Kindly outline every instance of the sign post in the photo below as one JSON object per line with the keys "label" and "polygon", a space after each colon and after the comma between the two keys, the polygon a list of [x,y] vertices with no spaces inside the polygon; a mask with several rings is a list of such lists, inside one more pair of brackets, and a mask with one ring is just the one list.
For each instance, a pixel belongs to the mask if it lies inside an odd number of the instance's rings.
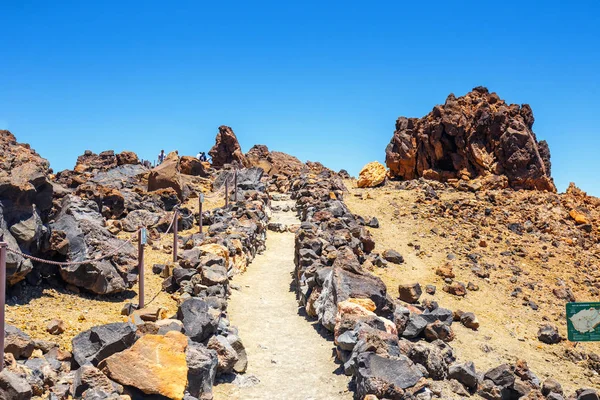
{"label": "sign post", "polygon": [[144,265],[144,248],[147,242],[147,232],[145,228],[140,228],[138,231],[138,261],[139,283],[139,303],[138,308],[140,309],[144,308],[145,304],[145,288],[144,284],[145,280]]}
{"label": "sign post", "polygon": [[178,241],[178,209],[175,209],[174,213],[173,230],[173,262],[177,262]]}
{"label": "sign post", "polygon": [[203,207],[204,195],[205,194],[201,193],[199,195],[199,233],[202,233],[203,229]]}
{"label": "sign post", "polygon": [[600,341],[600,302],[576,302],[566,304],[567,331],[568,335],[568,340],[574,342],[579,342]]}
{"label": "sign post", "polygon": [[225,207],[228,207],[228,195],[229,187],[228,180],[226,177],[225,184]]}
{"label": "sign post", "polygon": [[6,255],[7,243],[3,241],[3,237],[0,236],[0,371],[2,371],[4,364],[4,355],[5,333],[5,309],[6,287]]}

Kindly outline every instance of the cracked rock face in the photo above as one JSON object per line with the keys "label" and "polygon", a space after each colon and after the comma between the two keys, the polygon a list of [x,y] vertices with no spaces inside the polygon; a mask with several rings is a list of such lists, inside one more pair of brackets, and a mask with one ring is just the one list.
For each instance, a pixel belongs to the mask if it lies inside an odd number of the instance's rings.
{"label": "cracked rock face", "polygon": [[216,137],[216,142],[209,152],[209,154],[212,159],[212,166],[215,168],[221,168],[227,164],[236,163],[244,167],[250,166],[246,158],[246,157],[242,151],[236,136],[231,128],[223,125],[219,127],[219,132]]}
{"label": "cracked rock face", "polygon": [[386,162],[391,177],[407,180],[423,177],[441,181],[482,178],[484,184],[511,188],[556,191],[551,175],[550,152],[546,141],[538,141],[532,129],[534,121],[533,113],[529,105],[508,104],[495,93],[490,93],[486,88],[478,87],[464,96],[456,98],[453,94],[449,95],[444,104],[435,106],[429,114],[422,118],[411,118],[401,117],[397,120],[394,135],[386,150]]}

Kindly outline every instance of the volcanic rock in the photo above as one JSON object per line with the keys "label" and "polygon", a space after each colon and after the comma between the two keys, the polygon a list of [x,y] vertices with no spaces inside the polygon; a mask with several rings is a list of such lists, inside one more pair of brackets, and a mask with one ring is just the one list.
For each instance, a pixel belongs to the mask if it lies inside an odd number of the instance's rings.
{"label": "volcanic rock", "polygon": [[357,185],[360,188],[371,187],[375,187],[383,183],[386,177],[387,172],[385,166],[380,163],[376,161],[367,164],[363,167],[359,174]]}
{"label": "volcanic rock", "polygon": [[193,340],[197,342],[202,342],[216,332],[218,323],[218,319],[212,313],[207,302],[198,298],[189,298],[180,305],[177,312],[177,318],[183,322],[185,329],[185,334]]}
{"label": "volcanic rock", "polygon": [[444,105],[435,106],[432,112],[422,119],[401,117],[397,120],[394,135],[386,150],[386,162],[391,178],[412,179],[421,177],[443,181],[450,179],[471,179],[482,176],[485,184],[487,179],[499,176],[506,178],[509,186],[516,189],[531,189],[556,191],[550,172],[550,155],[546,141],[538,141],[532,127],[535,118],[529,105],[508,105],[495,94],[482,87],[478,87],[463,97],[456,98],[453,94],[449,95]]}
{"label": "volcanic rock", "polygon": [[207,400],[212,399],[212,387],[215,380],[218,362],[217,353],[213,350],[209,350],[202,344],[190,341],[186,350],[186,358],[188,369],[188,382],[187,391],[190,395],[202,400]]}
{"label": "volcanic rock", "polygon": [[16,374],[6,369],[0,373],[0,399],[7,400],[30,400],[32,397],[32,388],[25,379]]}
{"label": "volcanic rock", "polygon": [[25,358],[29,358],[34,350],[34,343],[29,335],[28,335],[16,327],[8,324],[6,324],[4,329],[5,331],[5,340],[4,347],[5,353],[11,353],[15,359]]}
{"label": "volcanic rock", "polygon": [[180,160],[180,169],[182,174],[194,176],[206,177],[210,176],[204,163],[194,157],[188,156],[182,156]]}
{"label": "volcanic rock", "polygon": [[212,159],[212,166],[215,168],[221,168],[226,164],[231,164],[236,163],[240,166],[247,167],[250,165],[241,150],[239,143],[235,134],[231,128],[223,125],[219,127],[219,131],[216,137],[216,142],[209,152],[209,154]]}
{"label": "volcanic rock", "polygon": [[556,327],[549,324],[543,324],[539,329],[537,335],[539,340],[547,344],[554,344],[559,343],[562,339]]}
{"label": "volcanic rock", "polygon": [[[103,225],[103,219],[99,212],[97,204],[69,194],[63,199],[61,211],[50,225],[53,235],[58,235],[64,238],[59,247],[51,247],[59,256],[66,257],[67,261],[76,262],[85,262],[80,264],[60,266],[60,275],[66,282],[98,294],[108,294],[122,291],[132,286],[137,278],[129,273],[136,267],[134,246],[114,237]],[[91,261],[99,257],[113,253],[116,255],[97,261]]]}
{"label": "volcanic rock", "polygon": [[126,165],[132,165],[139,164],[139,160],[137,154],[131,151],[124,151],[116,155],[117,166]]}
{"label": "volcanic rock", "polygon": [[95,366],[104,359],[116,353],[124,350],[133,344],[136,339],[136,326],[131,323],[113,323],[94,327],[75,336],[72,341],[73,356],[75,360],[81,367],[90,361]]}
{"label": "volcanic rock", "polygon": [[399,299],[408,303],[416,303],[419,299],[422,293],[421,287],[419,283],[412,283],[408,284],[399,284]]}
{"label": "volcanic rock", "polygon": [[179,157],[176,150],[170,153],[169,153],[163,162],[150,171],[148,178],[148,190],[149,192],[170,188],[174,189],[179,199],[183,201],[184,200],[183,191],[183,182],[180,176],[180,168]]}
{"label": "volcanic rock", "polygon": [[356,377],[356,392],[357,398],[361,399],[370,394],[377,396],[378,398],[403,399],[404,390],[412,387],[416,385],[422,377],[422,374],[412,361],[403,355],[396,358],[385,358],[373,353],[368,352],[358,355],[358,367]]}
{"label": "volcanic rock", "polygon": [[124,385],[136,387],[146,394],[157,394],[173,399],[183,399],[187,382],[188,370],[185,351],[188,345],[186,336],[178,332],[172,331],[163,336],[147,334],[142,337],[129,349],[111,356],[101,362],[99,368],[112,379]]}

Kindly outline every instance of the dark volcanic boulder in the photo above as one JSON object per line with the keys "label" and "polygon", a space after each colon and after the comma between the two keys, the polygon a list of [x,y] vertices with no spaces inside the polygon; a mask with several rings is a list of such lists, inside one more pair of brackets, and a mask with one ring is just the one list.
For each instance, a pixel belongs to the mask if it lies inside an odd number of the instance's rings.
{"label": "dark volcanic boulder", "polygon": [[82,366],[89,362],[96,366],[104,359],[118,352],[120,352],[130,347],[136,341],[136,326],[131,323],[113,323],[94,327],[77,335],[72,341],[72,346],[73,356],[78,365]]}
{"label": "dark volcanic boulder", "polygon": [[180,305],[177,314],[177,318],[183,322],[185,329],[185,334],[194,341],[198,342],[202,342],[216,332],[218,324],[218,320],[210,308],[207,302],[198,298],[189,298]]}
{"label": "dark volcanic boulder", "polygon": [[218,362],[217,353],[213,350],[211,350],[202,344],[190,341],[186,350],[186,358],[188,369],[188,382],[187,391],[190,395],[200,399],[207,399],[212,398],[212,389],[215,380]]}
{"label": "dark volcanic boulder", "polygon": [[376,308],[375,312],[380,313],[390,305],[386,296],[386,286],[380,278],[370,274],[357,274],[338,267],[334,267],[325,280],[320,296],[315,303],[315,307],[319,320],[324,327],[331,331],[334,329],[338,303],[352,298],[369,299],[375,303]]}
{"label": "dark volcanic boulder", "polygon": [[219,126],[219,132],[216,137],[216,142],[209,152],[209,154],[212,159],[212,166],[216,168],[221,168],[226,164],[236,163],[244,167],[250,166],[242,151],[236,136],[232,129],[227,126]]}
{"label": "dark volcanic boulder", "polygon": [[[48,161],[42,158],[26,144],[17,143],[16,138],[8,131],[0,129],[0,234],[3,234],[10,248],[28,254],[36,255],[43,245],[43,240],[47,230],[43,225],[51,209],[54,188],[49,179],[50,170]],[[30,261],[12,253],[7,253],[7,282],[11,285],[23,279],[27,273],[31,271],[33,267]]]}
{"label": "dark volcanic boulder", "polygon": [[177,152],[175,151],[168,154],[163,163],[151,170],[148,179],[148,191],[155,191],[161,189],[171,188],[175,190],[180,200],[184,200],[183,193],[183,182],[180,176],[180,171],[179,158]]}
{"label": "dark volcanic boulder", "polygon": [[[530,105],[508,105],[494,93],[489,93],[486,88],[479,87],[462,97],[457,98],[452,94],[448,97],[444,105],[435,106],[432,112],[422,119],[401,117],[397,120],[394,135],[386,150],[386,161],[391,178],[414,179],[420,177],[445,181],[449,179],[472,179],[478,177],[489,178],[496,176],[504,177],[509,187],[520,189],[531,189],[556,191],[550,172],[550,155],[548,147],[544,141],[538,142],[535,134],[532,130],[534,119]],[[498,185],[498,179],[489,179],[495,181],[494,185]]]}
{"label": "dark volcanic boulder", "polygon": [[135,284],[136,276],[130,273],[136,267],[135,256],[135,247],[130,243],[125,243],[110,233],[104,225],[104,219],[100,214],[96,203],[84,200],[76,196],[68,195],[63,200],[61,210],[54,222],[50,224],[53,238],[58,238],[55,241],[51,240],[51,250],[55,251],[57,259],[76,262],[94,259],[114,253],[118,250],[113,256],[99,261],[92,261],[79,264],[60,267],[60,275],[67,282],[98,294],[107,294],[123,291]]}
{"label": "dark volcanic boulder", "polygon": [[369,352],[358,355],[358,365],[356,377],[356,398],[361,399],[370,394],[377,396],[379,398],[386,398],[394,400],[399,400],[404,399],[404,391],[414,386],[419,382],[423,375],[417,366],[409,359],[405,356],[400,356],[396,358],[385,358],[373,353]]}

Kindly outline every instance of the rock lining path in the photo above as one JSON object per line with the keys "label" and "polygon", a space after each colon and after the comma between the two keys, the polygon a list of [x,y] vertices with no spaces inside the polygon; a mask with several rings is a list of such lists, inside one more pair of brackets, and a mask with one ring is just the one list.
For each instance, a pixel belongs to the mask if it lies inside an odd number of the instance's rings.
{"label": "rock lining path", "polygon": [[[351,399],[353,394],[348,390],[349,377],[344,376],[334,361],[334,346],[331,335],[320,326],[299,314],[295,294],[290,288],[294,266],[294,233],[280,233],[268,232],[265,252],[257,256],[244,274],[234,277],[232,284],[239,286],[241,290],[234,290],[228,306],[231,323],[239,328],[239,332],[247,351],[249,363],[247,373],[238,378],[238,383],[218,384],[214,389],[216,399],[288,399],[292,400]],[[271,221],[292,224],[300,223],[293,212],[274,212]],[[291,201],[273,201],[273,205],[294,205]],[[261,382],[251,384],[251,376],[255,376]],[[244,380],[250,383],[245,388],[239,382]]]}

